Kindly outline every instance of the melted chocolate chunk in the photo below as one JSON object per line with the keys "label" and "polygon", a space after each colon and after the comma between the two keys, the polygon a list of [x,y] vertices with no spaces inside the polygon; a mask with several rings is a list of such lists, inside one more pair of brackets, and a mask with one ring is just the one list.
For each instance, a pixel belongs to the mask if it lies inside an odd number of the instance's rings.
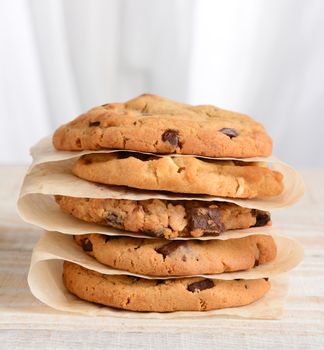
{"label": "melted chocolate chunk", "polygon": [[218,234],[224,232],[224,224],[221,222],[220,211],[218,208],[210,208],[199,207],[197,208],[192,208],[189,214],[189,226],[191,230],[200,229],[207,233],[214,233]]}
{"label": "melted chocolate chunk", "polygon": [[177,130],[171,129],[167,129],[162,135],[162,141],[167,142],[171,145],[173,146],[177,146],[179,143],[179,131]]}
{"label": "melted chocolate chunk", "polygon": [[111,224],[113,225],[122,226],[123,224],[123,220],[116,214],[112,212],[110,212],[106,217],[106,221]]}
{"label": "melted chocolate chunk", "polygon": [[100,126],[100,122],[99,121],[95,121],[93,122],[89,122],[89,127],[95,127]]}
{"label": "melted chocolate chunk", "polygon": [[212,280],[206,279],[201,281],[192,283],[193,284],[188,285],[187,290],[193,293],[196,292],[203,291],[201,290],[209,289],[214,287],[214,283]]}
{"label": "melted chocolate chunk", "polygon": [[162,254],[164,258],[169,255],[171,254],[177,249],[181,246],[185,246],[186,244],[186,242],[184,241],[173,241],[157,249],[156,250],[157,253]]}
{"label": "melted chocolate chunk", "polygon": [[87,238],[85,238],[82,242],[82,247],[85,252],[91,252],[93,249],[92,242]]}
{"label": "melted chocolate chunk", "polygon": [[221,132],[227,136],[231,138],[237,137],[239,134],[235,129],[229,128],[223,128],[219,130]]}
{"label": "melted chocolate chunk", "polygon": [[252,215],[256,216],[256,222],[254,226],[255,227],[265,226],[271,219],[270,214],[270,213],[257,210],[254,212],[252,212]]}

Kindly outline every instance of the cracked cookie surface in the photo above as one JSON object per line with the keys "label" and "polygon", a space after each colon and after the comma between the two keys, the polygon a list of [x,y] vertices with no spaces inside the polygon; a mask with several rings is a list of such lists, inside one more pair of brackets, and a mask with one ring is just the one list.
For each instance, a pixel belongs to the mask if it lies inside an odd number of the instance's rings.
{"label": "cracked cookie surface", "polygon": [[215,280],[199,278],[185,278],[169,280],[151,280],[126,276],[118,276],[104,275],[84,268],[76,264],[65,261],[63,269],[63,280],[64,284],[69,291],[76,296],[84,300],[120,309],[136,311],[164,312],[183,311],[205,311],[245,305],[249,304],[261,298],[270,288],[270,283],[267,279],[245,280]]}
{"label": "cracked cookie surface", "polygon": [[276,245],[272,237],[267,235],[254,235],[235,239],[202,241],[198,240],[182,240],[170,241],[163,239],[145,239],[110,236],[98,234],[74,235],[75,241],[86,253],[107,266],[137,274],[152,276],[177,276],[194,275],[217,274],[221,273],[247,270],[259,265],[265,264],[274,260],[277,252]]}
{"label": "cracked cookie surface", "polygon": [[199,237],[205,235],[216,236],[233,229],[243,229],[251,227],[262,226],[270,224],[270,213],[259,210],[241,207],[234,204],[219,202],[195,201],[172,201],[156,199],[146,200],[103,199],[71,197],[65,196],[55,196],[56,201],[62,210],[71,215],[81,220],[132,232],[158,237],[163,237],[168,239],[178,237]]}
{"label": "cracked cookie surface", "polygon": [[91,109],[74,120],[58,128],[53,136],[53,144],[57,150],[83,150],[120,149],[159,153],[169,153],[190,154],[213,157],[242,157],[269,156],[272,151],[272,142],[262,125],[246,115],[221,109],[210,105],[193,106],[175,102],[159,96],[150,94],[145,94],[124,103],[111,103]]}
{"label": "cracked cookie surface", "polygon": [[187,156],[166,157],[158,157],[134,153],[115,152],[108,154],[89,154],[83,156],[75,162],[72,171],[76,176],[89,181],[110,185],[121,185],[140,189],[211,195],[222,197],[241,198],[259,198],[279,195],[283,190],[283,177],[281,173],[259,165],[255,163],[249,163],[233,161],[214,161]]}

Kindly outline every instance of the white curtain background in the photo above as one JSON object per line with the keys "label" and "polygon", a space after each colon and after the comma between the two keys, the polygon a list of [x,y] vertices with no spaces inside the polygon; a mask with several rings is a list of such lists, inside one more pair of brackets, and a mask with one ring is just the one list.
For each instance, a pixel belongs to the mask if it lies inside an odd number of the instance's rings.
{"label": "white curtain background", "polygon": [[18,163],[30,161],[28,150],[38,139],[50,133],[58,126],[93,106],[111,101],[123,101],[145,92],[152,92],[185,102],[198,104],[206,103],[247,113],[264,123],[274,141],[274,153],[297,167],[324,167],[324,20],[324,1],[316,0],[112,0],[2,0],[0,7],[0,163]]}

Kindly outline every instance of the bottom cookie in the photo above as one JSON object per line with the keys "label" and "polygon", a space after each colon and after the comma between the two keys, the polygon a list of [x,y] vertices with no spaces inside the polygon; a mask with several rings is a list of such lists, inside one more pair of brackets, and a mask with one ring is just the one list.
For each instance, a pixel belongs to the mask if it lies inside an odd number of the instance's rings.
{"label": "bottom cookie", "polygon": [[270,283],[267,279],[245,280],[216,280],[197,278],[187,278],[163,280],[151,280],[129,276],[111,275],[105,275],[82,267],[76,264],[64,261],[63,278],[64,284],[71,293],[84,300],[116,308],[137,311],[162,312],[185,311],[205,311],[247,305],[261,298],[270,288]]}

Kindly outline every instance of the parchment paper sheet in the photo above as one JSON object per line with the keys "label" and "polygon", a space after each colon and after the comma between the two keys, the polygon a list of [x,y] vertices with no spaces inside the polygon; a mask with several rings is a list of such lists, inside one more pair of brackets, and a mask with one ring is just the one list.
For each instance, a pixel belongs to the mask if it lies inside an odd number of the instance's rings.
{"label": "parchment paper sheet", "polygon": [[91,153],[109,153],[116,152],[116,150],[88,151],[76,152],[57,151],[53,148],[50,138],[45,138],[33,147],[31,151],[34,161],[29,170],[30,174],[26,178],[22,191],[21,196],[31,193],[56,194],[69,195],[77,197],[100,198],[121,198],[138,200],[151,198],[189,200],[195,199],[209,201],[215,200],[232,202],[244,207],[269,210],[291,205],[294,203],[302,196],[304,189],[302,177],[290,166],[273,157],[265,158],[260,157],[248,158],[225,158],[244,161],[262,161],[270,164],[273,169],[281,172],[284,176],[284,192],[280,195],[272,198],[254,199],[231,199],[219,197],[203,195],[194,195],[172,194],[165,192],[133,190],[129,188],[94,184],[76,177],[72,175],[71,170],[72,165],[81,155]]}
{"label": "parchment paper sheet", "polygon": [[[62,311],[78,313],[95,316],[117,317],[124,318],[138,318],[139,320],[144,318],[175,319],[188,317],[192,318],[193,326],[195,322],[196,317],[206,317],[212,319],[219,317],[235,317],[261,319],[277,319],[281,317],[288,288],[287,278],[283,275],[271,279],[272,286],[269,292],[265,296],[255,303],[245,306],[205,312],[189,312],[159,313],[139,313],[114,309],[108,307],[104,307],[81,300],[69,293],[64,286],[62,280],[62,260],[51,252],[47,251],[43,236],[40,244],[35,247],[28,276],[28,281],[32,294],[43,303],[55,309]],[[68,236],[60,235],[64,238],[68,238]],[[51,233],[49,236],[55,237]]]}
{"label": "parchment paper sheet", "polygon": [[[69,235],[91,233],[100,233],[113,236],[118,235],[142,238],[146,238],[153,239],[154,237],[141,234],[137,234],[132,232],[115,229],[111,227],[85,222],[63,212],[54,200],[53,196],[49,195],[35,194],[30,194],[19,199],[17,207],[21,217],[27,222],[49,231],[58,231]],[[271,234],[278,233],[278,230],[270,226],[263,227],[258,227],[240,230],[234,230],[228,231],[219,236],[186,237],[180,237],[174,238],[179,240],[198,239],[202,240],[215,239],[225,239],[242,237],[254,234]]]}
{"label": "parchment paper sheet", "polygon": [[[114,269],[100,263],[92,257],[87,255],[73,240],[72,236],[65,235],[57,232],[46,232],[35,247],[33,254],[35,259],[40,260],[54,259],[67,260],[78,264],[88,269],[94,270],[103,274],[116,275],[130,275],[150,279],[165,279],[180,278],[180,276],[174,277],[166,276],[159,276],[151,277],[144,275],[131,273],[123,270]],[[210,275],[194,275],[208,278],[212,278],[228,280],[237,279],[254,279],[268,277],[273,277],[286,272],[295,267],[303,258],[303,248],[299,242],[293,239],[283,236],[275,235],[273,237],[277,246],[277,256],[275,260],[267,264],[260,265],[250,270]]]}

